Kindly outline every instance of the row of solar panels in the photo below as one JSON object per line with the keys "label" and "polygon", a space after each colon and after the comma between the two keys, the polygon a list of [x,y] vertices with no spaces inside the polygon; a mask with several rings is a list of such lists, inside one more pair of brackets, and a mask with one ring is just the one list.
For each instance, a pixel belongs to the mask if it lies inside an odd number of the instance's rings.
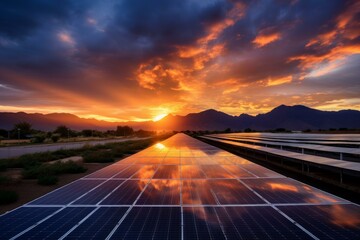
{"label": "row of solar panels", "polygon": [[360,162],[360,145],[356,148],[351,148],[332,146],[325,145],[312,143],[294,143],[290,140],[284,140],[280,141],[272,139],[254,138],[250,138],[239,135],[229,134],[219,134],[217,135],[209,135],[212,137],[218,138],[226,140],[235,141],[247,144],[250,144],[262,146],[274,148],[290,151],[301,152],[299,153],[314,155],[322,156],[336,159],[348,161]]}
{"label": "row of solar panels", "polygon": [[317,189],[284,176],[229,153],[196,140],[179,133],[162,144],[150,148],[50,193],[0,217],[0,239],[16,238],[21,239],[174,239],[360,239],[360,213],[359,206]]}
{"label": "row of solar panels", "polygon": [[[105,239],[109,236],[114,239],[254,239],[359,239],[358,219],[348,218],[351,211],[358,212],[358,208],[354,205],[320,205],[318,206],[282,206],[276,207],[282,212],[289,216],[301,226],[310,231],[310,235],[291,222],[275,209],[268,206],[244,207],[124,207],[68,207],[64,208],[54,207],[24,207],[1,218],[0,219],[1,226],[0,239],[8,239],[32,226],[35,221],[39,223],[18,238],[23,239]],[[332,221],[337,221],[347,223],[348,227],[337,227]],[[332,219],[330,213],[335,211],[339,214],[338,219]],[[350,226],[357,227],[358,231],[349,230]]]}
{"label": "row of solar panels", "polygon": [[281,158],[291,159],[292,161],[296,161],[300,163],[304,163],[316,165],[322,167],[326,167],[335,171],[339,172],[346,171],[357,177],[360,173],[360,162],[356,162],[339,160],[334,159],[325,157],[312,155],[290,151],[283,149],[278,149],[262,146],[244,143],[232,140],[228,140],[213,136],[203,136],[202,138],[221,143],[236,147],[239,147],[243,149],[248,149],[266,154],[270,154],[274,156],[277,156]]}

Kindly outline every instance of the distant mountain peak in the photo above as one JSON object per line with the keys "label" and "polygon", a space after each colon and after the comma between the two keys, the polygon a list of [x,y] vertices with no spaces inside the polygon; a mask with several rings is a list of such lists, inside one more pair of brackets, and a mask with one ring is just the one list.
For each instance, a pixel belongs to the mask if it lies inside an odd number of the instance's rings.
{"label": "distant mountain peak", "polygon": [[199,113],[206,112],[220,112],[214,109],[208,109],[203,111],[202,111]]}
{"label": "distant mountain peak", "polygon": [[283,105],[280,105],[269,112],[278,112],[289,111],[306,110],[314,110],[318,111],[316,109],[310,108],[306,106],[302,105],[296,105],[290,106],[282,104]]}
{"label": "distant mountain peak", "polygon": [[200,116],[215,117],[232,117],[232,116],[220,111],[218,111],[214,109],[207,109],[207,110],[196,113],[193,113],[192,116],[196,115]]}
{"label": "distant mountain peak", "polygon": [[214,109],[209,109],[196,113],[191,113],[185,116],[169,114],[158,122],[119,122],[115,123],[93,119],[88,119],[82,118],[70,113],[53,113],[49,114],[33,113],[28,114],[23,112],[13,113],[0,112],[0,129],[12,129],[15,124],[21,121],[26,121],[33,125],[33,129],[46,130],[53,130],[60,125],[65,125],[75,130],[88,129],[101,129],[105,130],[114,129],[119,125],[129,125],[136,129],[157,130],[222,130],[229,128],[236,130],[242,130],[248,128],[259,130],[269,130],[279,128],[285,128],[291,130],[318,129],[339,128],[360,128],[360,111],[354,110],[328,111],[323,111],[300,105],[288,106],[283,104],[268,112],[254,116],[244,113],[238,116],[233,116]]}

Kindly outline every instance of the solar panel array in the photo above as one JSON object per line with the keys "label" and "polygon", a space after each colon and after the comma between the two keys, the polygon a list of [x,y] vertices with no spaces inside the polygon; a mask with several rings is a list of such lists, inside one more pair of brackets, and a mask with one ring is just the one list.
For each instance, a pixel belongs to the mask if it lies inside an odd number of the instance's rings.
{"label": "solar panel array", "polygon": [[186,239],[360,239],[360,207],[350,202],[284,176],[220,149],[204,143],[183,134],[177,134],[169,139],[47,194],[0,217],[0,239]]}

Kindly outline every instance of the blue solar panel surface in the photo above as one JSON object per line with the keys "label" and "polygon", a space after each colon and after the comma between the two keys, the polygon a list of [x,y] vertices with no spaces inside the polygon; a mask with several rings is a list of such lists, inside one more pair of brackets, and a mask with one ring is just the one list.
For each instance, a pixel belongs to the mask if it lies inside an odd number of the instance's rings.
{"label": "blue solar panel surface", "polygon": [[0,239],[150,239],[360,239],[360,206],[284,176],[225,151],[199,141],[183,134],[177,134],[171,138],[50,193],[0,217]]}

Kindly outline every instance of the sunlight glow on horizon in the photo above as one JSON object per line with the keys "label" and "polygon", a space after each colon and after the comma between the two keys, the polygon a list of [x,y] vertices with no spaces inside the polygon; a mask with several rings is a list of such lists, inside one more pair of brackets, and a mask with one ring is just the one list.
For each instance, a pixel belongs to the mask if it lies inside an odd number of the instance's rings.
{"label": "sunlight glow on horizon", "polygon": [[167,113],[163,113],[165,114],[160,114],[154,117],[153,120],[154,122],[158,121],[162,119],[168,115]]}

